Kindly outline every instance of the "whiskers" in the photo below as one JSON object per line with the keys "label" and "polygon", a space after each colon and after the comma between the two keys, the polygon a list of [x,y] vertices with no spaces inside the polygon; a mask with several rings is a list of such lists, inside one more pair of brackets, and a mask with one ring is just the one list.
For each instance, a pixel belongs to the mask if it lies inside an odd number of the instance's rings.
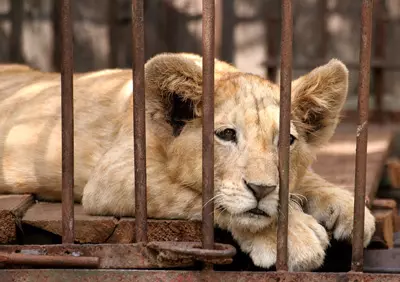
{"label": "whiskers", "polygon": [[[302,210],[303,204],[307,202],[308,201],[306,197],[303,195],[295,193],[289,193],[289,199],[288,206],[289,212],[296,210],[296,211],[301,210]],[[278,207],[278,212],[280,216],[283,216],[283,214],[281,210],[281,207]]]}
{"label": "whiskers", "polygon": [[299,205],[299,206],[303,206],[303,204],[307,202],[307,198],[303,195],[296,193],[289,193],[290,200],[295,203]]}
{"label": "whiskers", "polygon": [[216,202],[215,200],[217,200],[221,197],[223,196],[219,193],[218,193],[213,196],[215,197],[213,197],[208,201],[204,204],[202,208],[203,208],[207,205],[212,201],[214,200]]}

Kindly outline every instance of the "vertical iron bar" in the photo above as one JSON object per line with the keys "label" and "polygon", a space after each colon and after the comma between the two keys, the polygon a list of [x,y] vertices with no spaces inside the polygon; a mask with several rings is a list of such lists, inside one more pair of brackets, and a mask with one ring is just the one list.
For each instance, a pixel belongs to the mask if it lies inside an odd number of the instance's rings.
{"label": "vertical iron bar", "polygon": [[277,258],[276,267],[278,271],[287,271],[288,267],[287,265],[288,255],[287,248],[288,226],[288,207],[289,185],[289,154],[290,140],[289,136],[290,132],[290,116],[292,69],[292,47],[293,33],[292,0],[282,0],[282,14],[281,47],[281,59],[280,92],[280,109],[279,144],[279,178],[280,176],[279,203],[280,211],[278,221],[277,246]]}
{"label": "vertical iron bar", "polygon": [[61,46],[62,50],[61,55],[61,76],[62,116],[62,226],[63,232],[62,243],[74,243],[74,178],[74,131],[73,108],[73,29],[71,17],[71,0],[61,0]]}
{"label": "vertical iron bar", "polygon": [[368,135],[368,118],[369,102],[370,80],[371,46],[372,24],[372,14],[373,0],[362,0],[361,22],[360,63],[358,90],[358,122],[356,142],[356,158],[355,183],[354,223],[352,249],[352,271],[362,272],[363,268],[363,249],[364,227],[365,194],[366,180],[367,143]]}
{"label": "vertical iron bar", "polygon": [[[383,20],[383,17],[387,15],[384,12],[384,1],[378,1],[376,9],[376,17],[375,44],[374,56],[376,60],[384,61],[385,56],[386,36],[386,21]],[[384,122],[383,109],[384,87],[385,86],[384,75],[384,71],[382,67],[375,67],[373,70],[374,83],[375,87],[374,86],[376,109],[376,117],[379,122]]]}
{"label": "vertical iron bar", "polygon": [[203,101],[202,114],[203,118],[202,131],[202,189],[203,193],[202,228],[202,246],[206,249],[214,249],[214,203],[212,200],[214,192],[214,134],[214,56],[215,36],[214,32],[215,22],[215,5],[214,0],[203,0],[202,21],[202,38],[203,60]]}
{"label": "vertical iron bar", "polygon": [[145,62],[144,47],[144,9],[143,0],[132,0],[132,38],[134,38],[133,57],[133,78],[134,100],[134,113],[133,117],[134,131],[134,163],[135,171],[134,175],[135,183],[135,218],[136,242],[147,242],[147,206],[146,183],[146,142],[145,107],[145,103],[144,66]]}

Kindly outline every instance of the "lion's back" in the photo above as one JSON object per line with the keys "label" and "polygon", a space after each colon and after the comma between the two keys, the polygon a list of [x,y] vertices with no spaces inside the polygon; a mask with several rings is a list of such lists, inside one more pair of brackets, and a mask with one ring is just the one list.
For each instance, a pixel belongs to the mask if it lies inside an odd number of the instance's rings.
{"label": "lion's back", "polygon": [[[59,73],[40,72],[23,65],[0,65],[0,192],[17,193],[45,193],[44,197],[59,199],[59,192],[61,177],[61,81]],[[121,70],[106,70],[74,75],[74,118],[75,140],[75,179],[77,198],[79,197],[93,165],[101,155],[110,142],[115,130],[118,126],[116,116],[126,109],[127,100],[130,96],[125,93],[131,91],[127,85],[131,76],[129,72]],[[122,98],[117,91],[124,92]]]}

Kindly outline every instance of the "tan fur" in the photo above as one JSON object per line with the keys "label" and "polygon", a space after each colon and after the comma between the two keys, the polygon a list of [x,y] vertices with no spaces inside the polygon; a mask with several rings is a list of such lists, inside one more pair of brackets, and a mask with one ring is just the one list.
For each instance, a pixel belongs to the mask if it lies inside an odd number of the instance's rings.
{"label": "tan fur", "polygon": [[[231,231],[233,236],[259,267],[271,267],[276,261],[276,222],[278,214],[278,177],[279,91],[278,86],[257,76],[240,72],[234,67],[216,60],[215,85],[215,132],[228,128],[236,129],[237,142],[224,141],[215,135],[215,224]],[[325,144],[332,135],[338,122],[338,118],[347,94],[348,70],[338,59],[325,64],[293,82],[291,134],[297,139],[290,148],[290,187],[291,199],[289,219],[289,270],[313,270],[323,263],[326,249],[329,243],[326,229],[333,230],[335,239],[350,240],[353,221],[353,195],[327,182],[308,169],[314,159],[317,148]],[[154,218],[201,219],[201,181],[202,170],[201,153],[202,62],[200,56],[189,54],[161,54],[148,61],[145,67],[146,77],[146,92],[148,216]],[[87,213],[98,215],[134,216],[133,166],[132,85],[130,70],[107,70],[74,76],[75,158],[75,200],[82,203]],[[6,65],[0,67],[0,156],[1,162],[0,193],[32,193],[44,200],[60,200],[61,172],[60,75],[39,72],[24,66]],[[245,182],[259,185],[277,186],[273,191],[258,202]],[[374,218],[366,207],[365,220],[365,246],[369,243],[375,228]],[[178,105],[189,111],[185,116],[176,116],[172,105]],[[267,216],[247,212],[256,207],[265,212]],[[180,118],[185,119],[185,127],[177,127]]]}

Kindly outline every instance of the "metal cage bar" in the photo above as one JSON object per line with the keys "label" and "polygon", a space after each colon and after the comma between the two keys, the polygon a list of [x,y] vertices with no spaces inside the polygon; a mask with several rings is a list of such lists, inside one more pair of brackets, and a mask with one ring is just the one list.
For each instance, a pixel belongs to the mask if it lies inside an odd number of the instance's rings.
{"label": "metal cage bar", "polygon": [[214,76],[215,36],[214,32],[215,24],[215,4],[214,0],[203,0],[203,6],[202,10],[203,14],[202,25],[203,71],[203,84],[202,127],[202,192],[202,199],[203,203],[202,216],[202,246],[206,249],[214,249],[214,204],[212,200],[214,192]]}
{"label": "metal cage bar", "polygon": [[[203,0],[202,25],[203,66],[202,151],[203,168],[202,179],[203,183],[202,236],[202,248],[207,249],[214,249],[214,204],[212,200],[214,192],[214,75],[215,41],[215,0]],[[278,272],[269,275],[288,275],[279,271],[288,271],[288,218],[289,184],[290,112],[291,98],[293,27],[292,0],[282,0],[280,100],[279,159],[279,174],[280,182],[279,201],[280,211],[278,221],[277,260],[276,267]],[[368,107],[370,84],[372,17],[373,0],[363,0],[361,16],[360,69],[358,91],[358,104],[359,114],[358,118],[356,160],[354,218],[352,272],[363,272],[364,209],[368,131]],[[74,243],[74,133],[73,110],[73,45],[71,11],[71,0],[61,0],[61,51],[62,140],[62,214],[63,244]],[[147,242],[146,156],[145,92],[144,5],[143,0],[132,0],[132,35],[134,39],[132,75],[134,94],[133,102],[134,112],[133,116],[134,136],[135,194],[136,242]],[[8,254],[0,259],[9,260],[23,264],[29,261],[36,265],[51,264],[61,265],[65,263],[72,266],[86,264],[87,267],[98,267],[99,257],[64,258],[60,256],[42,257]],[[361,273],[349,273],[349,275],[366,275]]]}
{"label": "metal cage bar", "polygon": [[367,150],[368,132],[368,117],[369,103],[370,81],[371,53],[372,21],[372,14],[373,0],[363,0],[362,4],[361,19],[361,30],[360,53],[359,59],[360,63],[358,90],[358,124],[356,138],[356,146],[355,191],[354,216],[354,223],[352,249],[352,263],[351,268],[353,271],[362,272],[363,268],[363,249],[364,227],[365,205],[366,173]]}
{"label": "metal cage bar", "polygon": [[144,81],[145,77],[144,68],[145,61],[144,48],[144,5],[143,0],[132,0],[132,38],[134,38],[133,57],[133,71],[134,107],[133,121],[134,129],[134,162],[135,170],[134,174],[135,184],[135,228],[136,242],[147,242],[147,207],[146,184],[146,136],[145,113],[145,88]]}
{"label": "metal cage bar", "polygon": [[281,51],[280,96],[280,113],[279,136],[279,176],[280,180],[279,187],[279,205],[280,211],[278,221],[277,246],[277,258],[276,267],[278,271],[287,270],[288,252],[287,248],[288,228],[288,209],[289,187],[289,158],[290,140],[289,136],[290,132],[290,116],[292,69],[292,52],[293,30],[292,0],[282,0]]}
{"label": "metal cage bar", "polygon": [[74,132],[73,109],[73,39],[71,13],[71,0],[61,0],[61,46],[62,50],[61,55],[61,103],[62,113],[61,117],[62,127],[62,228],[63,232],[62,243],[74,243],[74,178]]}

